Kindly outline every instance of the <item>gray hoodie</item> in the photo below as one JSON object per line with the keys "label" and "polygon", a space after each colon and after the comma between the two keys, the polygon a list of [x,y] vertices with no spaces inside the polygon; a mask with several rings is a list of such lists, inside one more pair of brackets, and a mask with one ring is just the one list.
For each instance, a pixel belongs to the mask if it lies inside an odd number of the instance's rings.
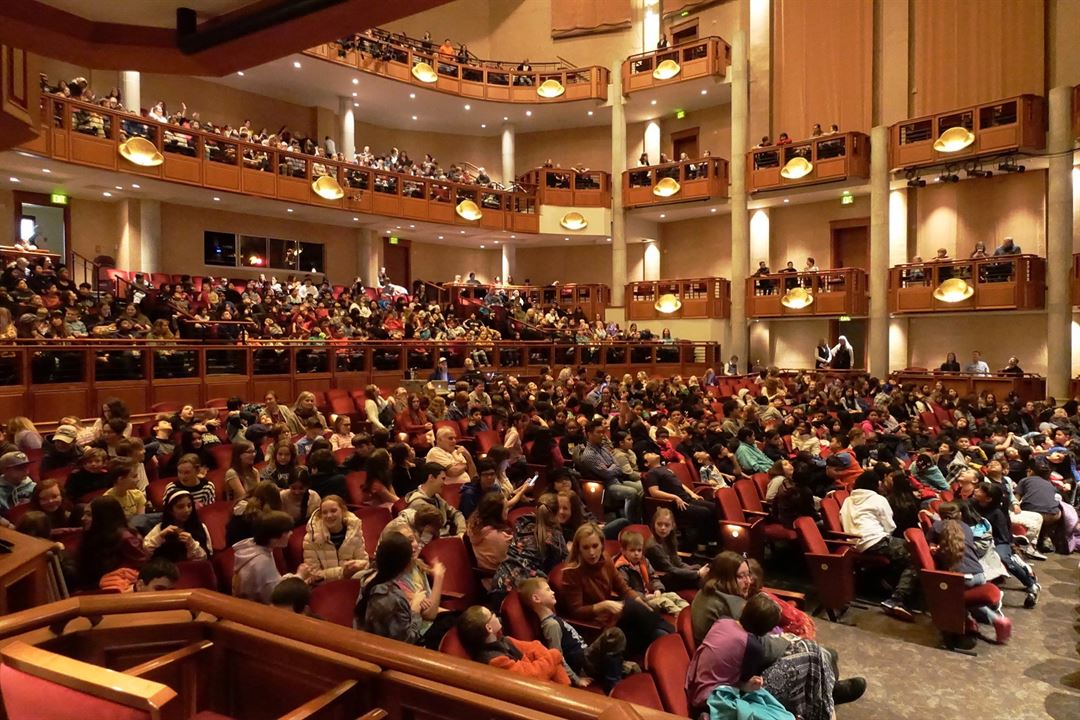
{"label": "gray hoodie", "polygon": [[232,582],[232,595],[266,604],[269,604],[272,592],[283,577],[278,571],[271,548],[257,545],[252,537],[236,543],[233,547],[235,552]]}

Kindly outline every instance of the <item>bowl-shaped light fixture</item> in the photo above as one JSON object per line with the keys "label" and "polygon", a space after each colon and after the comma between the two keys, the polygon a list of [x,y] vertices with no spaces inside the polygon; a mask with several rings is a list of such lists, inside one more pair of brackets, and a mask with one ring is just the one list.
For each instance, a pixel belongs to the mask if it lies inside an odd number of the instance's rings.
{"label": "bowl-shaped light fixture", "polygon": [[470,221],[477,221],[481,219],[483,214],[478,205],[472,200],[467,199],[462,201],[456,206],[455,210],[458,216]]}
{"label": "bowl-shaped light fixture", "polygon": [[674,59],[666,59],[659,63],[654,70],[652,75],[655,79],[662,80],[668,80],[678,75],[681,71],[681,67]]}
{"label": "bowl-shaped light fixture", "polygon": [[934,290],[933,294],[934,298],[942,302],[949,303],[959,303],[972,297],[975,291],[973,287],[963,279],[954,277],[944,281]]}
{"label": "bowl-shaped light fixture", "polygon": [[561,217],[560,222],[560,226],[568,230],[575,231],[583,230],[589,225],[586,219],[581,213],[575,212],[568,212]]}
{"label": "bowl-shaped light fixture", "polygon": [[811,305],[814,301],[814,297],[809,291],[802,287],[794,287],[787,292],[781,299],[781,304],[785,307],[791,309],[802,309]]}
{"label": "bowl-shaped light fixture", "polygon": [[665,198],[674,196],[680,192],[681,187],[677,180],[671,177],[666,177],[659,180],[653,188],[652,192],[655,196]]}
{"label": "bowl-shaped light fixture", "polygon": [[121,143],[118,149],[120,156],[133,164],[145,167],[153,167],[160,166],[164,161],[164,157],[152,142],[140,136],[133,136]]}
{"label": "bowl-shaped light fixture", "polygon": [[933,144],[933,149],[938,152],[947,153],[952,153],[960,151],[971,145],[975,141],[975,136],[970,130],[959,126],[946,129]]}
{"label": "bowl-shaped light fixture", "polygon": [[326,200],[337,200],[344,197],[344,190],[334,177],[328,175],[317,178],[311,185],[313,191],[320,197]]}
{"label": "bowl-shaped light fixture", "polygon": [[676,312],[681,308],[682,304],[677,296],[669,293],[660,296],[654,304],[654,308],[659,312],[665,314],[670,314]]}
{"label": "bowl-shaped light fixture", "polygon": [[411,70],[412,75],[418,80],[425,83],[435,83],[438,77],[431,65],[426,62],[421,61],[414,64]]}
{"label": "bowl-shaped light fixture", "polygon": [[557,79],[548,79],[539,85],[536,90],[537,95],[543,98],[555,98],[560,96],[565,93],[565,88]]}
{"label": "bowl-shaped light fixture", "polygon": [[780,175],[787,179],[800,179],[810,174],[813,170],[813,165],[810,161],[803,157],[797,156],[788,161],[781,170]]}

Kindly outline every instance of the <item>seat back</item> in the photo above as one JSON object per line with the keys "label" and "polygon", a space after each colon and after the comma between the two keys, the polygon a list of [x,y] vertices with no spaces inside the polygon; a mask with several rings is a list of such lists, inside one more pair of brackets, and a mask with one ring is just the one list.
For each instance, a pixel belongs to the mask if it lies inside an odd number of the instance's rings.
{"label": "seat back", "polygon": [[294,528],[289,538],[288,543],[284,551],[285,561],[289,572],[295,572],[296,570],[303,561],[303,545],[304,537],[307,529],[306,524]]}
{"label": "seat back", "polygon": [[765,499],[770,479],[768,473],[755,473],[750,478],[760,499]]}
{"label": "seat back", "polygon": [[584,502],[587,508],[598,520],[602,521],[604,517],[604,487],[600,482],[592,481],[581,482],[581,490]]}
{"label": "seat back", "polygon": [[441,497],[451,506],[458,509],[460,505],[460,496],[463,483],[449,483],[444,485],[440,493]]}
{"label": "seat back", "polygon": [[676,625],[677,631],[683,642],[687,654],[692,655],[696,648],[694,643],[692,623],[692,613],[690,607],[685,607],[678,615],[676,619]]}
{"label": "seat back", "polygon": [[442,596],[441,606],[451,610],[464,610],[480,601],[483,590],[473,570],[468,553],[463,541],[460,537],[446,537],[432,540],[421,551],[420,557],[430,565],[440,560],[446,568],[443,587],[444,591],[457,597]]}
{"label": "seat back", "polygon": [[162,708],[176,696],[176,692],[162,684],[56,654],[17,640],[0,650],[0,691],[8,720],[61,720],[72,717],[105,718],[112,720],[156,720],[162,717]]}
{"label": "seat back", "polygon": [[195,560],[193,561],[183,561],[176,564],[180,572],[180,577],[174,587],[177,589],[186,588],[194,589],[198,588],[217,591],[218,587],[218,580],[212,563],[208,560]]}
{"label": "seat back", "polygon": [[628,676],[615,685],[610,694],[612,698],[626,701],[661,712],[665,710],[657,689],[655,682],[651,674],[642,672]]}
{"label": "seat back", "polygon": [[804,516],[795,519],[794,524],[794,528],[799,538],[801,545],[806,553],[826,555],[830,553],[817,525],[812,518]]}
{"label": "seat back", "polygon": [[745,479],[739,479],[734,484],[734,488],[743,509],[759,512],[763,512],[763,508],[756,484],[753,480]]}
{"label": "seat back", "polygon": [[362,505],[365,499],[364,492],[364,486],[366,479],[366,471],[349,472],[345,476],[346,485],[348,492],[348,504],[353,505]]}
{"label": "seat back", "polygon": [[745,522],[745,518],[739,498],[735,490],[731,488],[718,488],[715,492],[714,496],[723,519],[738,522]]}
{"label": "seat back", "polygon": [[492,448],[501,443],[501,439],[499,433],[494,430],[486,430],[478,432],[475,436],[477,447],[477,453],[482,456],[487,454]]}
{"label": "seat back", "polygon": [[200,521],[206,526],[210,536],[209,538],[211,547],[215,553],[225,549],[227,544],[226,537],[227,525],[233,514],[233,503],[221,500],[199,508],[198,512]]}
{"label": "seat back", "polygon": [[689,709],[685,689],[685,682],[690,659],[682,638],[676,634],[669,634],[656,639],[649,646],[644,657],[644,669],[652,675],[660,697],[667,712],[683,717],[689,717]]}
{"label": "seat back", "polygon": [[391,514],[389,508],[374,506],[358,506],[350,509],[361,520],[361,528],[364,538],[365,548],[369,555],[373,557],[380,536],[384,529],[391,519]]}
{"label": "seat back", "polygon": [[840,505],[834,497],[827,497],[823,498],[820,506],[821,514],[823,518],[826,529],[832,532],[843,532],[843,526],[840,517]]}
{"label": "seat back", "polygon": [[924,425],[929,429],[936,430],[940,429],[940,425],[937,418],[933,412],[927,411],[919,412],[919,417]]}
{"label": "seat back", "polygon": [[682,484],[688,487],[692,487],[694,482],[690,469],[685,463],[669,463],[666,467],[670,470]]}
{"label": "seat back", "polygon": [[462,644],[458,636],[456,627],[452,627],[443,637],[440,642],[439,651],[446,654],[463,659],[470,660],[472,659]]}
{"label": "seat back", "polygon": [[309,603],[312,612],[327,621],[347,627],[353,627],[354,610],[362,585],[360,580],[348,579],[340,579],[321,583],[314,588],[311,593]]}
{"label": "seat back", "polygon": [[539,622],[534,613],[522,602],[517,592],[510,592],[505,595],[500,608],[500,615],[505,626],[505,633],[514,638],[527,641],[538,640],[540,636]]}
{"label": "seat back", "polygon": [[910,553],[914,566],[921,570],[936,570],[934,559],[924,534],[921,529],[914,528],[910,528],[904,532],[905,541],[907,541]]}

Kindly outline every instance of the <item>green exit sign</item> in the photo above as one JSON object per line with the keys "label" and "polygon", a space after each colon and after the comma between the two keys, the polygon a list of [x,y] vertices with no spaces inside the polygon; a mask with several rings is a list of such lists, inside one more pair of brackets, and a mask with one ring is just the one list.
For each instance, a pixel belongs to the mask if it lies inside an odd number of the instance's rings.
{"label": "green exit sign", "polygon": [[849,322],[851,321],[851,317],[846,315],[843,315],[838,318],[839,323],[840,322]]}
{"label": "green exit sign", "polygon": [[60,193],[53,193],[50,197],[51,204],[58,205],[68,205],[68,196]]}
{"label": "green exit sign", "polygon": [[855,201],[854,196],[849,192],[847,192],[842,195],[841,200],[841,205],[853,205]]}
{"label": "green exit sign", "polygon": [[681,119],[685,118],[686,114],[685,110],[680,109],[675,111],[676,120],[677,119]]}
{"label": "green exit sign", "polygon": [[395,236],[391,236],[389,239],[389,243],[392,245],[397,245],[399,242],[399,238]]}

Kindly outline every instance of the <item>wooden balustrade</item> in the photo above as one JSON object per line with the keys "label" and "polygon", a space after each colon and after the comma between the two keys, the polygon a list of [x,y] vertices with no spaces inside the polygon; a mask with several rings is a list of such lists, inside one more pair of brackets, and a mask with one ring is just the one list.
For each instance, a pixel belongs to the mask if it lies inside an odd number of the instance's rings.
{"label": "wooden balustrade", "polygon": [[582,207],[611,207],[611,176],[608,172],[597,170],[581,170],[543,167],[531,170],[518,178],[517,183],[529,195],[535,195],[540,204]]}
{"label": "wooden balustrade", "polygon": [[[965,161],[987,155],[1023,151],[1028,152],[1046,149],[1046,112],[1043,97],[1034,95],[1022,95],[1014,97],[907,120],[895,124],[890,127],[890,165],[895,170]],[[974,142],[954,152],[941,152],[934,149],[934,144],[945,130],[961,126],[974,134]]]}
{"label": "wooden balustrade", "polygon": [[[520,71],[506,67],[504,63],[489,63],[479,60],[464,63],[413,46],[389,44],[390,60],[381,60],[371,54],[327,43],[305,51],[304,55],[346,66],[363,72],[462,97],[500,102],[537,104],[589,100],[606,101],[609,72],[605,67],[560,68],[546,67],[531,71]],[[557,82],[564,90],[554,97],[538,95],[538,88],[548,81]],[[421,79],[425,73],[414,74],[413,69],[422,63],[435,72],[427,80]]]}
{"label": "wooden balustrade", "polygon": [[724,78],[731,59],[731,47],[721,37],[711,36],[692,40],[672,47],[631,55],[622,64],[623,93],[628,95],[636,91],[645,90],[704,77]]}
{"label": "wooden balustrade", "polygon": [[[277,717],[290,708],[312,708],[316,698],[333,699],[333,712],[288,717],[357,718],[374,707],[385,709],[392,720],[470,720],[477,717],[496,720],[673,720],[676,716],[583,690],[554,685],[444,654],[207,590],[197,589],[74,597],[0,618],[0,643],[8,645],[18,638],[49,652],[165,684],[179,694],[169,705],[216,712],[228,717]],[[44,708],[51,700],[41,697]]]}
{"label": "wooden balustrade", "polygon": [[[539,231],[537,200],[532,195],[372,169],[355,164],[279,150],[271,147],[168,124],[58,96],[44,96],[43,108],[47,115],[44,133],[20,148],[62,161],[213,189],[347,211],[511,232],[535,233]],[[120,144],[135,135],[149,140],[164,157],[164,162],[154,167],[143,167],[130,162],[119,155]],[[325,199],[315,193],[311,183],[323,176],[333,177],[345,193],[341,199]],[[483,215],[477,220],[467,220],[454,210],[465,199],[478,205]]]}
{"label": "wooden balustrade", "polygon": [[483,305],[485,296],[494,290],[500,289],[510,293],[516,290],[531,306],[544,308],[552,306],[568,311],[580,308],[586,317],[590,319],[603,316],[605,310],[610,303],[610,287],[600,284],[579,284],[573,283],[545,286],[476,284],[458,283],[442,283],[442,288],[448,292],[447,300],[461,315],[475,312]]}
{"label": "wooden balustrade", "polygon": [[[627,320],[647,320],[713,318],[730,318],[730,282],[724,278],[703,278],[644,281],[630,283],[626,286]],[[679,300],[680,308],[667,314],[656,308],[657,300],[666,295],[672,295]]]}
{"label": "wooden balustrade", "polygon": [[[870,140],[866,134],[858,132],[848,132],[817,137],[787,144],[753,149],[748,153],[747,162],[748,184],[751,193],[761,191],[803,186],[849,179],[850,178],[869,178]],[[788,164],[801,159],[806,160],[813,167],[802,177],[783,177],[782,172]]]}
{"label": "wooden balustrade", "polygon": [[[816,272],[780,273],[752,276],[745,281],[747,317],[758,318],[821,316],[859,316],[868,313],[867,280],[866,272],[860,268],[841,268]],[[786,307],[782,301],[788,293],[800,289],[807,291],[814,300],[803,307]]]}
{"label": "wooden balustrade", "polygon": [[372,383],[391,388],[410,375],[424,379],[432,373],[438,357],[448,357],[451,376],[457,375],[469,356],[486,372],[534,375],[543,367],[582,366],[618,374],[643,370],[651,374],[700,374],[721,361],[719,343],[684,341],[674,344],[615,341],[579,345],[567,342],[528,341],[462,342],[382,341],[315,343],[308,341],[249,341],[245,344],[185,342],[103,341],[89,339],[38,343],[19,342],[0,349],[0,416],[26,415],[35,421],[49,421],[67,415],[95,417],[103,401],[113,396],[122,399],[134,413],[144,412],[160,401],[181,401],[201,408],[212,398],[230,397],[259,398],[273,388],[283,397],[295,397],[301,390],[360,389]]}
{"label": "wooden balustrade", "polygon": [[[1033,255],[1016,255],[900,265],[890,269],[889,295],[890,313],[912,313],[953,312],[969,310],[1036,310],[1045,307],[1045,287],[1046,259]],[[953,302],[936,299],[933,294],[940,284],[951,279],[962,279],[974,290],[970,297]],[[1073,287],[1077,286],[1076,264],[1074,260]]]}
{"label": "wooden balustrade", "polygon": [[989,375],[973,375],[951,372],[931,371],[924,368],[909,368],[891,374],[890,378],[895,382],[919,386],[927,384],[933,387],[940,382],[944,390],[955,389],[961,398],[991,391],[999,400],[1004,399],[1011,392],[1015,392],[1022,401],[1046,399],[1045,378],[1033,374],[1015,375],[996,373]]}
{"label": "wooden balustrade", "polygon": [[727,159],[706,157],[700,159],[634,168],[623,172],[623,204],[629,208],[728,197],[729,180]]}

